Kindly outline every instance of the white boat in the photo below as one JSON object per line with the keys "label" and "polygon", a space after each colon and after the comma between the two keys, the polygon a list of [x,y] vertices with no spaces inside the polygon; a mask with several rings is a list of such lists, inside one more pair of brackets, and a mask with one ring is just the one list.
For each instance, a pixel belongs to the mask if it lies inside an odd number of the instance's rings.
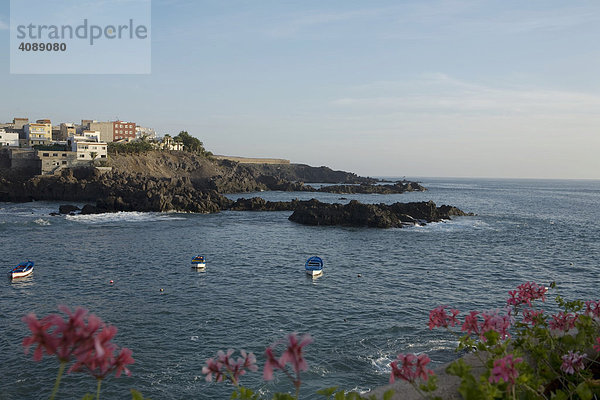
{"label": "white boat", "polygon": [[323,262],[321,258],[317,256],[313,256],[308,259],[305,264],[305,269],[307,274],[313,277],[320,276],[323,272]]}
{"label": "white boat", "polygon": [[192,258],[191,262],[192,268],[201,269],[205,268],[206,266],[205,258],[203,256],[199,255],[198,255],[193,258]]}
{"label": "white boat", "polygon": [[33,273],[34,262],[32,261],[27,261],[19,264],[10,271],[9,270],[9,275],[12,279],[24,277],[29,275]]}

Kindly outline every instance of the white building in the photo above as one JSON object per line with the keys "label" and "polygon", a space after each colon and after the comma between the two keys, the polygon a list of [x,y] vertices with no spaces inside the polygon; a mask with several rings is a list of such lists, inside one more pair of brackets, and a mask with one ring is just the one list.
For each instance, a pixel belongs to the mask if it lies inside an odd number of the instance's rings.
{"label": "white building", "polygon": [[77,160],[92,160],[106,158],[107,156],[107,143],[100,141],[100,132],[96,131],[83,131],[81,135],[71,136],[68,140],[68,145],[70,145],[72,151],[77,153]]}
{"label": "white building", "polygon": [[140,138],[145,137],[151,139],[155,139],[157,136],[156,131],[152,128],[137,126],[136,127],[136,138],[138,139],[142,139]]}
{"label": "white building", "polygon": [[161,144],[161,148],[166,150],[170,150],[181,151],[185,148],[182,142],[178,140],[174,140],[170,135],[165,135],[162,140]]}
{"label": "white building", "polygon": [[15,147],[19,147],[19,134],[17,133],[6,132],[5,129],[0,129],[0,147],[9,146]]}

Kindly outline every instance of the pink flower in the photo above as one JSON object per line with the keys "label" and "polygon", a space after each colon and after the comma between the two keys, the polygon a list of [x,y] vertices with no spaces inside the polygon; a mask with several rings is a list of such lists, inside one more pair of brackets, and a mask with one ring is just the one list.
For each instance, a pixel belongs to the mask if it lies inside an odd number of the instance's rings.
{"label": "pink flower", "polygon": [[445,310],[448,306],[438,306],[430,312],[429,319],[429,325],[430,330],[436,327],[443,327],[454,326],[459,323],[456,317],[461,311],[454,309],[450,309],[451,315],[447,314]]}
{"label": "pink flower", "polygon": [[237,385],[240,377],[246,373],[246,370],[257,371],[256,358],[253,353],[247,353],[243,350],[240,351],[241,357],[238,357],[236,362],[231,357],[235,351],[230,349],[226,354],[222,351],[218,351],[216,359],[211,358],[206,361],[206,366],[202,368],[202,373],[206,375],[206,379],[208,382],[212,381],[214,375],[216,382],[220,382],[225,378],[230,380],[233,384]]}
{"label": "pink flower", "polygon": [[522,313],[523,315],[523,323],[534,325],[534,326],[538,324],[538,317],[544,314],[544,310],[536,311],[532,309],[524,309]]}
{"label": "pink flower", "polygon": [[596,339],[596,343],[593,347],[595,351],[600,352],[600,337],[597,337]]}
{"label": "pink flower", "polygon": [[[417,378],[421,378],[422,380],[427,381],[430,375],[434,374],[432,370],[425,367],[430,362],[430,358],[425,354],[418,355],[412,354],[398,354],[397,359],[390,364],[392,371],[390,375],[390,383],[393,383],[397,377],[398,378],[413,383]],[[401,364],[400,368],[398,365],[399,361]]]}
{"label": "pink flower", "polygon": [[263,379],[268,381],[273,379],[273,369],[285,370],[285,363],[281,363],[275,356],[273,352],[273,347],[268,347],[265,351],[265,355],[267,359],[264,367],[263,374]]}
{"label": "pink flower", "polygon": [[461,331],[466,331],[468,335],[469,334],[474,333],[478,335],[480,333],[480,329],[479,322],[477,317],[480,313],[477,311],[470,311],[469,315],[465,316],[465,321],[463,325],[462,326]]}
{"label": "pink flower", "polygon": [[286,370],[286,364],[290,363],[295,374],[295,379],[291,378],[296,386],[298,387],[300,382],[299,377],[300,371],[305,371],[309,368],[303,355],[303,348],[307,345],[313,342],[312,338],[307,334],[305,335],[299,340],[296,333],[288,334],[288,345],[286,349],[279,359],[276,358],[273,352],[278,343],[275,343],[266,349],[265,353],[267,360],[264,367],[263,374],[264,380],[273,380],[273,369],[279,369],[285,372],[289,375]]}
{"label": "pink flower", "polygon": [[514,384],[519,374],[515,364],[522,362],[522,358],[513,359],[513,355],[509,354],[503,358],[495,361],[489,378],[489,382],[494,383],[499,383],[502,379],[502,381],[511,385]]}
{"label": "pink flower", "polygon": [[222,364],[214,360],[214,358],[210,358],[206,360],[206,365],[202,369],[202,373],[206,375],[206,381],[210,383],[213,379],[213,373],[215,378],[216,382],[221,382],[223,379]]}
{"label": "pink flower", "polygon": [[134,359],[131,357],[132,353],[131,349],[126,348],[122,348],[117,357],[113,365],[115,370],[115,377],[119,378],[124,371],[127,376],[131,376],[131,372],[126,366],[134,363]]}
{"label": "pink flower", "polygon": [[515,291],[509,291],[509,295],[512,296],[506,301],[510,305],[517,306],[522,304],[526,304],[531,306],[531,301],[538,299],[545,301],[545,295],[548,290],[546,287],[539,285],[533,282],[526,282],[525,284],[519,285]]}
{"label": "pink flower", "polygon": [[126,367],[126,365],[132,364],[135,360],[131,357],[132,351],[126,348],[121,349],[118,356],[114,357],[117,350],[117,346],[111,343],[111,345],[103,348],[103,353],[99,354],[95,350],[86,354],[85,358],[82,358],[74,364],[68,372],[86,372],[98,379],[105,379],[111,372],[116,371],[115,376],[119,378],[123,370],[128,376],[132,374]]}
{"label": "pink flower", "polygon": [[509,315],[501,315],[497,312],[493,312],[487,313],[485,312],[481,314],[484,320],[480,328],[480,336],[482,341],[486,341],[484,334],[489,331],[495,331],[500,335],[500,339],[504,339],[510,336],[509,329],[511,325],[511,320]]}
{"label": "pink flower", "polygon": [[560,369],[568,374],[573,374],[577,371],[584,369],[584,365],[583,360],[588,354],[581,354],[578,352],[569,351],[568,353],[562,356],[563,362]]}
{"label": "pink flower", "polygon": [[585,302],[586,308],[586,314],[587,314],[592,317],[600,318],[600,300],[598,301],[589,301]]}
{"label": "pink flower", "polygon": [[23,318],[32,332],[32,336],[24,339],[23,344],[27,353],[29,346],[38,343],[33,358],[38,362],[42,357],[44,351],[50,355],[55,353],[61,362],[69,362],[73,356],[77,359],[76,363],[70,368],[69,372],[86,370],[92,375],[99,379],[106,377],[110,372],[115,371],[118,378],[123,371],[130,376],[130,372],[125,366],[134,362],[131,350],[123,348],[115,358],[117,347],[111,342],[117,331],[116,327],[104,324],[101,319],[93,315],[88,315],[88,311],[83,308],[77,308],[72,312],[67,306],[58,306],[69,317],[65,320],[59,314],[51,314],[38,321],[34,314],[30,314]]}
{"label": "pink flower", "polygon": [[575,323],[578,317],[578,314],[564,313],[562,311],[555,315],[551,315],[552,319],[549,323],[549,327],[556,330],[565,331],[565,332],[575,327]]}
{"label": "pink flower", "polygon": [[47,355],[51,355],[55,354],[59,340],[51,330],[54,325],[52,318],[45,317],[40,320],[38,320],[35,314],[31,313],[22,318],[22,321],[27,324],[32,334],[30,337],[24,338],[22,344],[26,354],[28,353],[30,346],[37,345],[35,349],[33,357],[35,361],[39,361],[42,359],[44,351]]}
{"label": "pink flower", "polygon": [[126,348],[121,349],[116,357],[114,353],[118,351],[118,347],[111,341],[117,332],[117,328],[111,325],[102,324],[101,329],[97,329],[94,324],[101,320],[97,319],[92,326],[94,334],[90,338],[84,345],[74,351],[77,361],[69,370],[69,372],[81,372],[85,371],[98,379],[103,379],[115,370],[115,375],[119,378],[123,370],[127,375],[131,375],[130,371],[125,366],[131,364],[135,361],[131,356],[132,352]]}

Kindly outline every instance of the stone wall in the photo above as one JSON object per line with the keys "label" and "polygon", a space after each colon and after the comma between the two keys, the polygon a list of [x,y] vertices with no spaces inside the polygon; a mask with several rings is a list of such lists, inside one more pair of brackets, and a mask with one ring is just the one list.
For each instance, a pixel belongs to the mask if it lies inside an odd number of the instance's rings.
{"label": "stone wall", "polygon": [[273,158],[252,158],[232,156],[215,155],[214,158],[218,160],[227,160],[236,162],[244,164],[290,164],[290,160]]}

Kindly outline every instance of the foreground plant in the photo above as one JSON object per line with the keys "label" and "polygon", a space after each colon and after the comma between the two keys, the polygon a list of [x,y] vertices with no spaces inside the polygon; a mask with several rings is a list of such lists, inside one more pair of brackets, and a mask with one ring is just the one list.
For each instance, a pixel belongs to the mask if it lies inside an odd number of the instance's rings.
{"label": "foreground plant", "polygon": [[[462,378],[459,393],[466,399],[591,399],[600,397],[600,365],[597,354],[600,349],[600,301],[565,301],[560,295],[556,295],[556,302],[561,311],[550,315],[546,310],[536,308],[537,302],[545,302],[549,289],[533,282],[527,282],[510,291],[506,308],[490,312],[470,311],[461,319],[459,310],[441,306],[431,311],[429,318],[429,329],[443,328],[453,333],[459,340],[458,350],[475,350],[487,370],[480,376],[474,376],[470,367],[461,359],[454,362],[446,369],[448,373]],[[424,370],[418,360],[425,356],[413,356],[398,359],[415,369],[400,368],[392,362],[392,382],[394,377],[413,383],[416,375],[426,382],[429,373]],[[589,358],[588,353],[593,350],[595,354]]]}
{"label": "foreground plant", "polygon": [[53,400],[58,391],[63,373],[68,363],[75,360],[75,362],[67,372],[86,372],[97,379],[96,399],[100,398],[101,382],[114,371],[117,378],[124,372],[127,376],[131,374],[127,366],[134,362],[131,350],[124,348],[120,349],[111,341],[117,332],[117,328],[106,324],[99,318],[83,308],[78,308],[72,312],[67,306],[59,306],[60,310],[67,315],[66,319],[57,314],[51,314],[38,320],[35,314],[28,314],[22,319],[28,326],[31,332],[31,336],[25,338],[22,342],[26,355],[31,347],[35,347],[33,357],[34,361],[41,361],[44,355],[56,355],[60,363],[56,381],[49,399]]}

